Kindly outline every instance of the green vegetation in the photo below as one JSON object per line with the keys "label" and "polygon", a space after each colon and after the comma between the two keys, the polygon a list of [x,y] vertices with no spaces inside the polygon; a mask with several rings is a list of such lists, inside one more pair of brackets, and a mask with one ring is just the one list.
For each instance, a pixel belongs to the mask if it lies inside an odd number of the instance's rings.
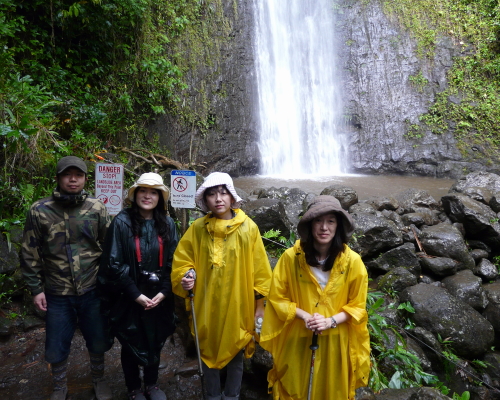
{"label": "green vegetation", "polygon": [[[370,374],[369,385],[375,392],[385,388],[392,388],[396,389],[423,386],[437,386],[438,378],[423,371],[420,361],[407,347],[405,338],[400,334],[400,328],[389,321],[381,314],[386,308],[384,304],[384,294],[380,292],[369,292],[367,301],[368,321],[372,349],[371,358],[372,367]],[[414,312],[413,307],[408,303],[404,303],[397,308],[409,312]]]}
{"label": "green vegetation", "polygon": [[[399,304],[397,307],[390,299],[395,298],[395,294],[388,296],[381,292],[369,291],[367,300],[368,324],[370,335],[372,352],[370,356],[372,365],[370,374],[369,385],[375,392],[385,388],[399,388],[418,387],[423,385],[434,387],[445,395],[450,394],[450,389],[434,375],[427,373],[423,370],[419,359],[407,346],[406,337],[416,325],[410,319],[415,310],[409,302]],[[446,381],[453,375],[458,374],[470,378],[465,372],[465,365],[476,372],[476,376],[481,376],[481,372],[488,366],[485,362],[478,360],[468,361],[460,359],[454,352],[452,347],[453,343],[449,338],[443,339],[438,334],[438,339],[443,349],[441,353],[443,357]],[[406,322],[403,328],[389,318],[385,317],[385,311],[396,308],[400,315]],[[460,395],[454,392],[452,398],[458,400],[467,400],[470,396],[470,392],[465,392]]]}
{"label": "green vegetation", "polygon": [[[416,39],[418,56],[433,60],[437,42],[447,38],[457,50],[459,54],[447,76],[449,85],[444,91],[437,95],[435,102],[426,114],[422,115],[418,125],[412,125],[407,138],[412,139],[419,138],[426,130],[438,134],[449,130],[453,131],[463,155],[467,157],[471,148],[477,145],[487,159],[498,159],[500,144],[500,6],[497,0],[441,0],[437,2],[430,0],[413,1],[409,0],[383,0],[383,6],[386,14],[408,31]],[[421,90],[427,82],[421,72],[414,77],[409,80]]]}
{"label": "green vegetation", "polygon": [[455,393],[454,392],[452,400],[469,400],[470,398],[470,392],[466,391],[461,394],[463,395],[459,395]]}
{"label": "green vegetation", "polygon": [[494,256],[493,259],[494,264],[496,267],[499,274],[500,274],[500,256]]}
{"label": "green vegetation", "polygon": [[53,0],[49,3],[41,0],[0,0],[0,225],[3,232],[12,224],[22,223],[26,209],[33,200],[48,195],[53,187],[54,166],[57,159],[70,153],[95,162],[101,153],[113,143],[168,152],[159,148],[153,134],[145,129],[153,119],[165,113],[173,113],[188,126],[207,130],[215,124],[215,118],[210,112],[205,92],[213,89],[203,87],[195,100],[203,105],[189,103],[193,93],[186,93],[187,71],[212,63],[210,56],[216,59],[223,39],[209,35],[220,31],[223,38],[229,31],[230,25],[224,16],[220,0],[91,0],[85,1]]}
{"label": "green vegetation", "polygon": [[274,257],[279,258],[284,252],[288,248],[293,247],[297,238],[294,232],[290,232],[289,238],[288,239],[282,235],[280,230],[275,230],[271,229],[271,230],[265,232],[262,236],[266,250],[269,253]]}
{"label": "green vegetation", "polygon": [[428,80],[423,76],[422,71],[419,71],[419,73],[413,76],[409,76],[409,81],[416,87],[419,92],[423,92],[424,88],[428,84]]}
{"label": "green vegetation", "polygon": [[0,307],[11,302],[11,296],[15,293],[18,288],[14,278],[5,274],[0,274]]}

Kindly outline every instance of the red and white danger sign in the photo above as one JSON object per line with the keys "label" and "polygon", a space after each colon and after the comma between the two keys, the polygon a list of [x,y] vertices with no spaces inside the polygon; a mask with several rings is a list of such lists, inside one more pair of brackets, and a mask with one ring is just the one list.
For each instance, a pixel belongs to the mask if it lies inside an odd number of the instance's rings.
{"label": "red and white danger sign", "polygon": [[123,209],[123,192],[124,166],[121,164],[111,164],[97,163],[95,171],[95,191],[96,197],[102,201],[106,206],[110,215],[116,215]]}

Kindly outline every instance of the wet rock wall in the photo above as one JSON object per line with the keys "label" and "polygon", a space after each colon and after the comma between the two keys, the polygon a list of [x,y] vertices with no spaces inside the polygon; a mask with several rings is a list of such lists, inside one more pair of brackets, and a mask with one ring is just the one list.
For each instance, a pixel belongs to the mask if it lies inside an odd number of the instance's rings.
{"label": "wet rock wall", "polygon": [[[351,167],[353,171],[367,173],[399,173],[425,175],[441,177],[458,177],[465,171],[481,170],[483,166],[477,162],[465,161],[457,148],[455,139],[450,131],[441,136],[428,131],[420,138],[407,137],[409,125],[418,124],[420,115],[426,112],[435,99],[435,95],[447,87],[446,74],[453,63],[453,59],[461,55],[461,46],[450,38],[444,37],[438,40],[433,58],[418,57],[416,41],[393,20],[384,14],[382,2],[375,0],[367,2],[346,0],[339,15],[339,28],[344,44],[340,50],[340,59],[343,64],[344,78],[345,110],[350,127],[351,155]],[[428,80],[427,84],[418,85],[418,78]]]}
{"label": "wet rock wall", "polygon": [[[158,135],[160,144],[170,150],[173,158],[185,163],[202,164],[206,167],[204,171],[222,170],[236,176],[258,173],[259,161],[257,118],[255,101],[256,91],[253,45],[254,25],[252,0],[218,0],[210,2],[209,12],[200,20],[200,25],[187,31],[175,44],[173,51],[179,54],[179,62],[184,70],[188,88],[183,95],[181,102],[172,114],[160,118],[148,128],[152,136]],[[200,164],[197,169],[203,169]]]}
{"label": "wet rock wall", "polygon": [[[349,137],[350,171],[357,173],[396,173],[458,178],[465,172],[480,170],[498,171],[495,166],[485,166],[480,153],[475,160],[472,150],[465,160],[451,131],[440,135],[427,131],[420,137],[408,136],[410,126],[419,122],[419,118],[435,100],[435,95],[447,88],[446,74],[453,64],[453,58],[461,56],[462,46],[451,38],[443,37],[438,40],[434,56],[430,58],[417,56],[417,42],[398,23],[385,14],[380,0],[341,0],[336,7],[338,15],[338,30],[332,34],[340,36],[339,62],[341,63],[346,122],[341,131]],[[213,2],[213,12],[204,17],[198,30],[189,31],[173,46],[186,77],[188,88],[182,96],[182,100],[172,113],[159,119],[149,127],[152,137],[158,136],[160,144],[170,151],[172,157],[186,163],[203,164],[206,172],[222,170],[236,176],[258,173],[260,156],[258,147],[259,123],[256,104],[257,92],[254,51],[254,27],[253,0],[218,0]],[[418,79],[427,79],[427,84],[419,85]]]}

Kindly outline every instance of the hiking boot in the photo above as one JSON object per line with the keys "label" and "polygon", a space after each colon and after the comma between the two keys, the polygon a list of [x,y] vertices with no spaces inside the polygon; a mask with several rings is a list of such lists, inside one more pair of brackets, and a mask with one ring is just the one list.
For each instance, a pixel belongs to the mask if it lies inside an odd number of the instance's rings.
{"label": "hiking boot", "polygon": [[148,386],[145,391],[146,395],[147,395],[149,400],[166,400],[167,398],[164,392],[156,385],[151,385],[153,386]]}
{"label": "hiking boot", "polygon": [[68,390],[66,386],[65,388],[64,388],[60,390],[54,390],[51,395],[50,398],[50,400],[66,400]]}
{"label": "hiking boot", "polygon": [[146,398],[144,395],[143,391],[141,389],[137,389],[128,393],[128,396],[129,400],[146,400]]}
{"label": "hiking boot", "polygon": [[97,400],[111,400],[113,396],[110,388],[106,381],[100,381],[93,384],[95,393],[95,396]]}

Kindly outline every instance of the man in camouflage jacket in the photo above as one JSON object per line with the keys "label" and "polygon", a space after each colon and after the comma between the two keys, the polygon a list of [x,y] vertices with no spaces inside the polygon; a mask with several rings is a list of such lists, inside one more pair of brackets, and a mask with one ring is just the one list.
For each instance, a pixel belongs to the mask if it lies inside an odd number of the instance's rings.
{"label": "man in camouflage jacket", "polygon": [[57,187],[51,196],[35,202],[31,207],[27,215],[22,248],[22,269],[24,277],[32,293],[35,306],[42,311],[46,311],[46,331],[45,360],[51,364],[54,386],[51,400],[64,400],[67,395],[67,362],[74,333],[78,325],[84,337],[89,352],[93,385],[98,400],[111,399],[112,395],[108,385],[104,380],[104,353],[110,348],[104,334],[103,320],[100,314],[100,301],[96,292],[96,278],[106,231],[110,222],[106,208],[103,203],[94,198],[90,198],[84,189],[87,178],[87,166],[79,157],[69,156],[61,159],[57,165]]}

